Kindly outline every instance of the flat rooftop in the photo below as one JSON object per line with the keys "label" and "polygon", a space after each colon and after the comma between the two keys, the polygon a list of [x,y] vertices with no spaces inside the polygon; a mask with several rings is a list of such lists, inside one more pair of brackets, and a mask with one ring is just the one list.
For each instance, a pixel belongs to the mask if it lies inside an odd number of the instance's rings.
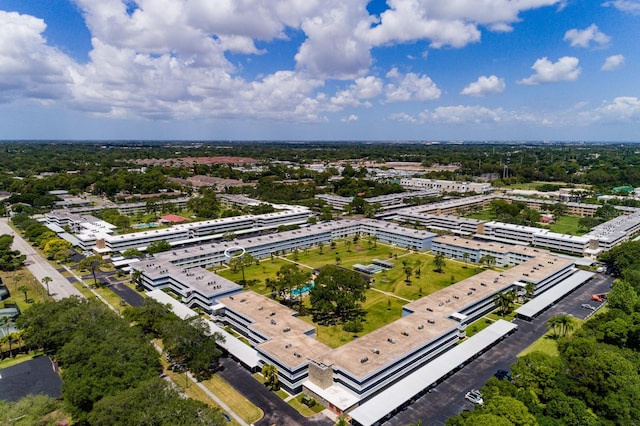
{"label": "flat rooftop", "polygon": [[168,276],[179,281],[186,286],[195,290],[206,298],[213,299],[219,294],[225,294],[229,292],[242,289],[241,286],[229,280],[202,268],[185,269],[166,262],[152,261],[142,261],[135,264],[135,269],[144,270],[145,274],[154,281]]}

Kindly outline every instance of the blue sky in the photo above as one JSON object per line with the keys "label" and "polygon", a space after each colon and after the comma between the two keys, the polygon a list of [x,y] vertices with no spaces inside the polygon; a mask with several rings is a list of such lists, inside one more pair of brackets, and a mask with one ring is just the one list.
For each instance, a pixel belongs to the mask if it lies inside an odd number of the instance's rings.
{"label": "blue sky", "polygon": [[91,0],[0,0],[0,139],[200,139],[223,140],[539,140],[640,141],[640,0]]}

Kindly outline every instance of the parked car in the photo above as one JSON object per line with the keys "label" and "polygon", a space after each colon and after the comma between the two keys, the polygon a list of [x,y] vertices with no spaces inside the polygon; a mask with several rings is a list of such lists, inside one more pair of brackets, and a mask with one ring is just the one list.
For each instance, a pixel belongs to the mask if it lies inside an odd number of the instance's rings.
{"label": "parked car", "polygon": [[594,310],[597,308],[592,305],[585,303],[586,304],[582,304],[581,307],[585,309]]}
{"label": "parked car", "polygon": [[512,376],[510,375],[509,371],[503,370],[499,370],[493,375],[500,380],[506,380],[512,382],[513,382]]}
{"label": "parked car", "polygon": [[481,394],[479,390],[473,389],[465,394],[465,399],[475,404],[482,405],[483,405],[484,402]]}

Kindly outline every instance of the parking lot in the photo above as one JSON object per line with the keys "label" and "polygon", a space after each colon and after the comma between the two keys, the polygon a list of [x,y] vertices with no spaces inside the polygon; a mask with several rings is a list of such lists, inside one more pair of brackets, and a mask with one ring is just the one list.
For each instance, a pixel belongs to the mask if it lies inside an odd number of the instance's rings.
{"label": "parking lot", "polygon": [[568,314],[581,319],[591,316],[595,311],[583,308],[581,304],[589,304],[599,308],[600,304],[591,300],[591,295],[609,292],[613,279],[610,275],[596,274],[593,279],[559,301],[530,322],[519,320],[513,320],[519,326],[517,331],[475,359],[466,366],[439,384],[428,393],[418,399],[384,424],[402,426],[422,420],[423,425],[445,425],[447,419],[465,410],[471,410],[475,407],[473,403],[465,399],[465,394],[472,389],[480,389],[489,378],[499,370],[509,370],[511,364],[517,360],[517,355],[534,342],[546,332],[546,322],[555,315]]}

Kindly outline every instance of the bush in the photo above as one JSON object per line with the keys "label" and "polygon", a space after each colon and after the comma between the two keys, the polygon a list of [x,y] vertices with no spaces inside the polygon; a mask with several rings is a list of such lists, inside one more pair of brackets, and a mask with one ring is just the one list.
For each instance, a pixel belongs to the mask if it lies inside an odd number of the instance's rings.
{"label": "bush", "polygon": [[362,331],[363,329],[362,321],[355,319],[345,323],[343,326],[343,330],[347,332],[353,333],[357,333]]}

